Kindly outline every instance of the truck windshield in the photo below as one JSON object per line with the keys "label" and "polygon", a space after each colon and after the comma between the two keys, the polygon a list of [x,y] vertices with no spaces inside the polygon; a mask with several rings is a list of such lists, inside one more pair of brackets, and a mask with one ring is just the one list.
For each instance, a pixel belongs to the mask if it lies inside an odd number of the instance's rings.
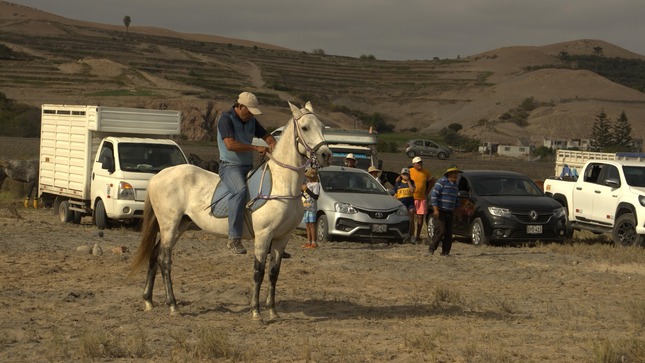
{"label": "truck windshield", "polygon": [[623,166],[623,170],[627,184],[631,186],[638,187],[645,187],[645,167],[629,166]]}
{"label": "truck windshield", "polygon": [[136,143],[119,143],[118,150],[121,170],[133,172],[151,172],[155,173],[167,167],[183,164],[187,164],[185,157],[179,148],[176,145]]}

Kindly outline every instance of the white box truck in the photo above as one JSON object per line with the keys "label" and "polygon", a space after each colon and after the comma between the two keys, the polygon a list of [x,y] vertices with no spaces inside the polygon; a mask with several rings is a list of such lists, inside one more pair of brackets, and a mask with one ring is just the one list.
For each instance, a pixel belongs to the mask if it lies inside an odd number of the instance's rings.
{"label": "white box truck", "polygon": [[91,215],[93,223],[100,229],[108,228],[114,221],[134,222],[142,217],[148,182],[153,175],[166,167],[187,163],[186,155],[170,137],[180,133],[181,111],[158,110],[82,105],[65,105],[43,104],[41,118],[40,163],[38,187],[39,196],[46,205],[52,205],[54,212],[58,214],[62,222],[80,223],[82,216]]}

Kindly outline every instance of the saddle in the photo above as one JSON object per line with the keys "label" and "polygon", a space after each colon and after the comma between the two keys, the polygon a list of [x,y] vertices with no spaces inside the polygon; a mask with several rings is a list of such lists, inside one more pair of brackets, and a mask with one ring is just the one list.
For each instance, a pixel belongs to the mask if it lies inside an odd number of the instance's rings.
{"label": "saddle", "polygon": [[[266,163],[251,171],[247,176],[246,182],[248,189],[248,193],[245,199],[247,212],[252,212],[258,209],[266,203],[267,199],[261,197],[266,196],[271,192],[272,181],[271,174],[268,169],[268,165]],[[228,218],[228,203],[231,193],[225,184],[220,181],[215,190],[211,202],[211,214],[217,218]]]}

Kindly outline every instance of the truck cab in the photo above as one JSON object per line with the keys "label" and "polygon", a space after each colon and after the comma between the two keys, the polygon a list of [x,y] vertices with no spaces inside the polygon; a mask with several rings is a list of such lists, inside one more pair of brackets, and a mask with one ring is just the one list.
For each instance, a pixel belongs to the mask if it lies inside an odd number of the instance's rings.
{"label": "truck cab", "polygon": [[102,140],[94,161],[91,174],[91,208],[94,212],[95,223],[100,227],[106,227],[108,219],[122,220],[140,218],[143,214],[143,206],[147,193],[147,186],[151,177],[163,169],[168,167],[187,163],[186,157],[181,149],[172,140],[123,137],[108,137]]}

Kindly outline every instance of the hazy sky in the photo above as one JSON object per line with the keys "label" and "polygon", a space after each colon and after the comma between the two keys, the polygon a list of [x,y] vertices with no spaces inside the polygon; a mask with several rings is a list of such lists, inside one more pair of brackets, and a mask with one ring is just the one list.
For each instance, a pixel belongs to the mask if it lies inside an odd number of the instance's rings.
{"label": "hazy sky", "polygon": [[131,26],[156,26],[182,32],[210,34],[269,43],[299,51],[324,50],[326,54],[353,56],[373,55],[378,59],[401,60],[463,57],[502,47],[520,45],[537,46],[579,39],[600,39],[645,56],[645,0],[337,0],[255,0],[9,0],[12,2],[33,7],[69,18],[109,24],[122,25],[124,16],[129,15],[132,20]]}

